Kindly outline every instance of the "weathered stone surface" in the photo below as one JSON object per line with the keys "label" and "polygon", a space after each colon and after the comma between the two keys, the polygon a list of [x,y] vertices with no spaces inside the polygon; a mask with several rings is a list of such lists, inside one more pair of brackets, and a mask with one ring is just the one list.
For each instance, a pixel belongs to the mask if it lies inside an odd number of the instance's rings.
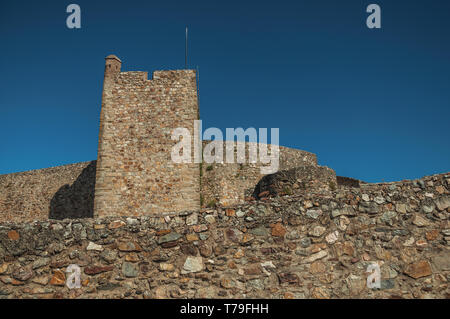
{"label": "weathered stone surface", "polygon": [[422,260],[408,265],[407,266],[404,271],[404,273],[411,277],[415,279],[428,276],[432,274],[431,266],[430,265],[428,261]]}
{"label": "weathered stone surface", "polygon": [[183,236],[175,232],[171,232],[158,238],[158,243],[161,244],[165,243],[170,242],[176,241],[182,237]]}
{"label": "weathered stone surface", "polygon": [[133,277],[137,277],[139,274],[139,269],[137,265],[133,263],[129,262],[123,262],[122,267],[122,274],[126,277],[132,278]]}
{"label": "weathered stone surface", "polygon": [[19,233],[15,230],[12,230],[8,232],[8,238],[11,240],[15,241],[19,239],[20,237]]}
{"label": "weathered stone surface", "polygon": [[448,252],[443,252],[443,254],[432,257],[432,263],[438,272],[446,271],[450,271],[450,253]]}
{"label": "weathered stone surface", "polygon": [[311,263],[315,261],[323,258],[328,255],[328,252],[326,250],[322,250],[318,252],[314,254],[313,254],[309,257],[304,259],[303,262],[306,263]]}
{"label": "weathered stone surface", "polygon": [[355,214],[355,213],[354,209],[350,206],[346,206],[341,209],[334,209],[331,214],[331,216],[334,218],[343,215],[350,216],[354,216]]}
{"label": "weathered stone surface", "polygon": [[321,236],[325,233],[326,229],[325,227],[321,226],[315,226],[310,230],[309,235],[316,237],[320,237]]}
{"label": "weathered stone surface", "polygon": [[326,243],[332,244],[337,241],[339,237],[339,232],[337,231],[335,231],[331,233],[326,236],[325,239],[328,242]]}
{"label": "weathered stone surface", "polygon": [[413,224],[420,227],[429,226],[430,224],[430,223],[427,219],[420,215],[419,214],[415,214],[413,220]]}
{"label": "weathered stone surface", "polygon": [[225,230],[225,234],[228,240],[229,240],[236,243],[241,241],[243,237],[243,233],[237,229],[232,228]]}
{"label": "weathered stone surface", "polygon": [[435,201],[436,206],[438,209],[438,210],[442,211],[450,207],[450,196],[444,196],[442,197],[441,197]]}
{"label": "weathered stone surface", "polygon": [[364,213],[371,214],[376,214],[379,212],[379,208],[377,204],[373,202],[360,202],[359,209],[359,211]]}
{"label": "weathered stone surface", "polygon": [[182,273],[183,274],[199,272],[203,270],[204,264],[203,266],[203,261],[202,257],[194,257],[190,256],[186,258],[181,274]]}
{"label": "weathered stone surface", "polygon": [[272,226],[271,231],[272,236],[280,237],[284,237],[285,233],[286,235],[286,230],[281,223],[277,223]]}
{"label": "weathered stone surface", "polygon": [[21,281],[26,281],[32,277],[33,275],[33,271],[28,267],[21,267],[13,270],[12,275],[13,278],[18,280]]}
{"label": "weathered stone surface", "polygon": [[92,242],[89,242],[89,243],[86,249],[86,250],[90,251],[88,250],[99,251],[103,251],[103,249],[102,245],[99,245]]}
{"label": "weathered stone surface", "polygon": [[114,268],[114,266],[89,266],[84,269],[85,274],[90,275],[96,275],[105,272],[112,271]]}
{"label": "weathered stone surface", "polygon": [[138,252],[142,251],[142,249],[137,243],[131,242],[123,242],[118,244],[118,249],[119,251],[128,252]]}
{"label": "weathered stone surface", "polygon": [[64,273],[63,271],[58,269],[59,270],[55,270],[51,279],[50,282],[51,285],[62,286],[64,286],[66,278]]}
{"label": "weathered stone surface", "polygon": [[116,229],[124,226],[127,224],[124,221],[120,220],[114,220],[116,221],[112,221],[108,226],[109,229]]}

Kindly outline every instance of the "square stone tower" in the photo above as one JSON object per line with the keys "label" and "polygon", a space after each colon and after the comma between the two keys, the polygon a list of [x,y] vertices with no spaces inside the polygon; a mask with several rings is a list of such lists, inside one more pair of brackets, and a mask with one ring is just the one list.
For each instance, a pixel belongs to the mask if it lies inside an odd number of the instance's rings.
{"label": "square stone tower", "polygon": [[171,159],[171,149],[178,142],[171,139],[172,130],[178,127],[187,128],[194,137],[194,120],[198,119],[198,108],[195,70],[155,71],[150,81],[147,72],[121,72],[121,60],[113,55],[106,57],[101,111],[94,205],[94,215],[99,217],[111,215],[124,215],[135,216],[157,213],[200,209],[200,164],[176,164]]}

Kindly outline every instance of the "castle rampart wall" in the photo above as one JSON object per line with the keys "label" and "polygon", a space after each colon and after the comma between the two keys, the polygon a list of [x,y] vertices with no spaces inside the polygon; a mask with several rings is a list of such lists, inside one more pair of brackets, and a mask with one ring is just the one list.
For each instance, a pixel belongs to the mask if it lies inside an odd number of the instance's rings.
{"label": "castle rampart wall", "polygon": [[10,174],[0,175],[0,222],[11,221],[25,221],[68,218],[93,217],[94,193],[96,166],[96,161],[91,161],[42,169]]}
{"label": "castle rampart wall", "polygon": [[[441,174],[414,181],[408,181],[391,184],[375,184],[358,188],[339,187],[334,190],[306,190],[300,195],[279,197],[234,206],[224,209],[218,208],[189,212],[156,214],[134,218],[115,216],[100,218],[53,220],[30,223],[4,222],[0,224],[0,298],[273,298],[449,298],[450,254],[450,175]],[[81,289],[70,289],[66,286],[67,268],[71,263],[81,267]],[[381,273],[380,289],[367,288],[368,265],[379,265]]]}

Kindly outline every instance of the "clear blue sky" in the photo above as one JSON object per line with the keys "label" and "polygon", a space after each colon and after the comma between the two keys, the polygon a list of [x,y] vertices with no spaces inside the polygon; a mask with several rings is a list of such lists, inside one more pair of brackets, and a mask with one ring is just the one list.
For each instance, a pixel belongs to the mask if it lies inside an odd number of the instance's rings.
{"label": "clear blue sky", "polygon": [[[200,110],[204,127],[276,127],[280,127],[280,144],[317,153],[320,164],[333,168],[338,175],[354,177],[371,182],[419,178],[425,175],[450,171],[450,1],[377,1],[346,0],[242,1],[20,1],[2,0],[0,6],[0,174],[48,167],[96,159],[104,57],[112,52],[123,60],[122,70],[184,69],[184,31],[186,24],[190,30],[190,66],[200,68]],[[369,3],[378,3],[382,10],[382,30],[371,30],[366,27],[366,8]],[[82,28],[74,31],[66,27],[66,6],[71,3],[80,4],[82,13]]]}

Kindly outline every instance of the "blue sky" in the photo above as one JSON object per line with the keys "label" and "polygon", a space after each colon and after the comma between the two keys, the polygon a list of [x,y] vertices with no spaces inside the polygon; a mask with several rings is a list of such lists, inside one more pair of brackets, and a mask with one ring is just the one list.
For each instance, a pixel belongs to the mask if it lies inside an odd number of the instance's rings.
{"label": "blue sky", "polygon": [[[200,112],[204,127],[257,127],[280,127],[280,144],[317,153],[320,164],[333,168],[338,175],[354,177],[370,182],[410,179],[450,171],[450,1],[359,1],[355,0],[291,1],[76,1],[6,1],[0,4],[0,174],[48,167],[96,159],[104,61],[106,55],[113,53],[123,59],[122,70],[184,69],[184,30],[187,25],[190,31],[189,58],[191,68],[200,68]],[[366,28],[366,7],[371,3],[379,4],[382,11],[382,29],[375,30]],[[81,8],[81,30],[71,30],[66,27],[66,5],[77,2]]]}

